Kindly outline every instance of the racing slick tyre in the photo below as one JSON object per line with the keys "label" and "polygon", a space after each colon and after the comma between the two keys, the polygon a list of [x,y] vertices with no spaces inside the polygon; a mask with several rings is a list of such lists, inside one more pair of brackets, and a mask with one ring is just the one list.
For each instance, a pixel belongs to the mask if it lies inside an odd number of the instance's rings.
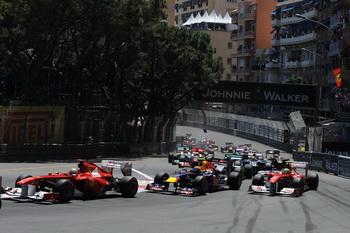
{"label": "racing slick tyre", "polygon": [[196,178],[195,176],[194,183],[194,187],[198,189],[198,191],[201,195],[205,195],[209,190],[209,182],[207,178],[203,176],[197,176]]}
{"label": "racing slick tyre", "polygon": [[240,173],[234,171],[229,174],[227,183],[229,187],[229,189],[233,190],[237,190],[240,189],[242,182],[242,177]]}
{"label": "racing slick tyre", "polygon": [[307,177],[307,182],[310,190],[317,190],[319,183],[319,179],[318,174],[314,173],[309,173]]}
{"label": "racing slick tyre", "polygon": [[255,174],[252,179],[252,185],[261,186],[265,185],[264,184],[264,176],[260,174]]}
{"label": "racing slick tyre", "polygon": [[292,188],[300,188],[300,195],[302,195],[304,191],[304,188],[305,184],[303,179],[299,177],[295,177],[292,182]]}
{"label": "racing slick tyre", "polygon": [[244,175],[244,167],[240,166],[234,166],[233,168],[233,172],[237,172],[238,173],[242,176]]}
{"label": "racing slick tyre", "polygon": [[120,184],[120,192],[122,196],[127,198],[131,198],[135,196],[138,190],[138,182],[136,178],[134,177],[129,176],[125,176],[121,179]]}
{"label": "racing slick tyre", "polygon": [[55,192],[59,193],[59,202],[64,203],[68,203],[74,196],[74,188],[72,184],[72,183],[65,179],[60,179],[54,184],[53,188],[53,192]]}
{"label": "racing slick tyre", "polygon": [[157,184],[161,184],[166,186],[166,189],[170,188],[169,187],[169,183],[168,183],[165,181],[169,178],[169,174],[168,173],[158,172],[155,177],[154,179],[154,183]]}
{"label": "racing slick tyre", "polygon": [[173,162],[174,154],[173,153],[169,153],[168,156],[168,163],[172,163]]}
{"label": "racing slick tyre", "polygon": [[272,170],[272,164],[270,163],[266,163],[265,166],[265,170],[270,171]]}
{"label": "racing slick tyre", "polygon": [[15,182],[15,187],[17,187],[17,188],[21,186],[17,184],[17,182],[26,178],[31,177],[33,176],[29,175],[23,175],[23,174],[19,176],[18,177]]}
{"label": "racing slick tyre", "polygon": [[251,164],[245,164],[244,167],[244,175],[247,179],[251,179],[253,174],[253,168]]}

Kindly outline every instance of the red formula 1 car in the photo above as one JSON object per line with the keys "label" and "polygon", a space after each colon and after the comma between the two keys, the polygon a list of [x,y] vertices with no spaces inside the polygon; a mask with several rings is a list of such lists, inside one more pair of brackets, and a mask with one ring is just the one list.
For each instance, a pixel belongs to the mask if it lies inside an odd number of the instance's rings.
{"label": "red formula 1 car", "polygon": [[[38,176],[22,175],[18,177],[14,188],[8,187],[3,187],[4,193],[1,198],[16,199],[30,199],[40,201],[48,200],[66,203],[73,199],[75,194],[79,194],[87,196],[95,196],[110,193],[119,193],[124,197],[134,197],[138,190],[138,182],[136,178],[131,176],[132,163],[121,163],[116,161],[106,160],[102,160],[102,166],[100,167],[93,163],[89,163],[84,160],[79,160],[78,169],[75,168],[68,172],[64,173],[50,173],[47,175]],[[123,178],[119,179],[113,176],[113,168],[120,168],[124,176]]]}
{"label": "red formula 1 car", "polygon": [[[319,182],[319,178],[317,174],[313,173],[308,173],[308,164],[304,162],[292,162],[287,164],[287,167],[280,171],[264,171],[260,172],[253,177],[252,181],[252,185],[250,185],[249,190],[254,193],[268,193],[272,195],[280,194],[298,196],[302,195],[304,191],[309,190],[317,190]],[[299,174],[296,170],[297,167],[301,168],[305,168],[305,175]]]}

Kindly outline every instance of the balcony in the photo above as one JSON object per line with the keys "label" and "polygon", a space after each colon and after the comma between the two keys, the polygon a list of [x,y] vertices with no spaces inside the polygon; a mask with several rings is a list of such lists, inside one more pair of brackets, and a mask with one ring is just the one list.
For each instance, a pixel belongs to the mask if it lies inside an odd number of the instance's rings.
{"label": "balcony", "polygon": [[299,61],[287,61],[285,64],[285,68],[289,69],[290,68],[300,68],[301,66],[301,62]]}
{"label": "balcony", "polygon": [[247,21],[252,21],[256,20],[256,12],[251,12],[253,13],[240,13],[238,16],[238,22]]}
{"label": "balcony", "polygon": [[280,45],[287,45],[298,44],[310,41],[316,40],[317,37],[317,33],[313,32],[307,34],[295,37],[289,38],[285,38],[281,39]]}
{"label": "balcony", "polygon": [[[282,18],[281,21],[281,25],[285,25],[299,23],[305,20],[305,19],[298,17],[292,16],[294,17]],[[310,18],[317,17],[318,13],[319,12],[315,9],[312,10],[303,14],[300,14],[303,16],[307,18]]]}
{"label": "balcony", "polygon": [[238,75],[250,75],[251,73],[251,69],[247,69],[243,67],[238,68],[240,69],[231,69],[231,74]]}
{"label": "balcony", "polygon": [[278,1],[278,2],[276,6],[278,7],[287,6],[285,5],[290,5],[303,2],[305,0],[287,0],[281,1],[282,0]]}
{"label": "balcony", "polygon": [[340,41],[338,41],[336,42],[330,43],[329,48],[328,56],[335,56],[339,55],[339,54],[341,50],[340,47],[341,49]]}
{"label": "balcony", "polygon": [[254,39],[255,37],[255,31],[247,31],[243,32],[235,32],[231,33],[231,39],[232,41],[236,41],[246,39]]}
{"label": "balcony", "polygon": [[276,46],[280,46],[280,39],[274,38],[275,39],[271,39],[270,43],[272,47]]}
{"label": "balcony", "polygon": [[274,18],[276,19],[271,20],[271,23],[272,27],[280,27],[281,25],[281,19],[280,19]]}
{"label": "balcony", "polygon": [[342,26],[343,23],[341,13],[340,15],[340,11],[338,11],[338,12],[330,17],[330,24],[329,28],[334,29],[336,29]]}
{"label": "balcony", "polygon": [[265,68],[274,69],[281,69],[281,63],[269,62],[267,64],[266,62]]}
{"label": "balcony", "polygon": [[305,60],[301,62],[301,67],[311,67],[315,66],[315,60]]}
{"label": "balcony", "polygon": [[249,57],[254,56],[255,52],[255,49],[238,49],[236,53],[232,53],[231,56],[232,58],[245,57]]}

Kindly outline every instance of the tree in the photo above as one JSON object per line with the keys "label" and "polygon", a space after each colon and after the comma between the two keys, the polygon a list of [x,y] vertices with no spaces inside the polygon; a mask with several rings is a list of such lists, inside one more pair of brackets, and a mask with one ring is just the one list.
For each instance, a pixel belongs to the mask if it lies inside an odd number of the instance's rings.
{"label": "tree", "polygon": [[[192,95],[195,91],[202,90],[218,82],[224,69],[222,63],[221,58],[213,58],[213,49],[210,44],[210,37],[204,33],[190,31],[184,28],[170,27],[157,23],[144,28],[133,39],[133,45],[138,51],[134,54],[137,58],[136,62],[125,70],[125,77],[123,77],[123,86],[129,87],[123,89],[125,104],[131,107],[133,111],[140,114],[173,117],[191,99]],[[146,101],[148,109],[144,109]]]}
{"label": "tree", "polygon": [[297,74],[293,74],[292,76],[285,81],[285,83],[292,84],[300,84],[302,82],[302,78]]}

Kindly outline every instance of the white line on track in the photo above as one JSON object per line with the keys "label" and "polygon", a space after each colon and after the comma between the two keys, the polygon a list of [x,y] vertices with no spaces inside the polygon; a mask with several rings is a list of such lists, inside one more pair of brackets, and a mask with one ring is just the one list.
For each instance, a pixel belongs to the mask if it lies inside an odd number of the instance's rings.
{"label": "white line on track", "polygon": [[137,170],[133,168],[132,169],[133,171],[143,176],[148,179],[153,180],[153,178]]}

